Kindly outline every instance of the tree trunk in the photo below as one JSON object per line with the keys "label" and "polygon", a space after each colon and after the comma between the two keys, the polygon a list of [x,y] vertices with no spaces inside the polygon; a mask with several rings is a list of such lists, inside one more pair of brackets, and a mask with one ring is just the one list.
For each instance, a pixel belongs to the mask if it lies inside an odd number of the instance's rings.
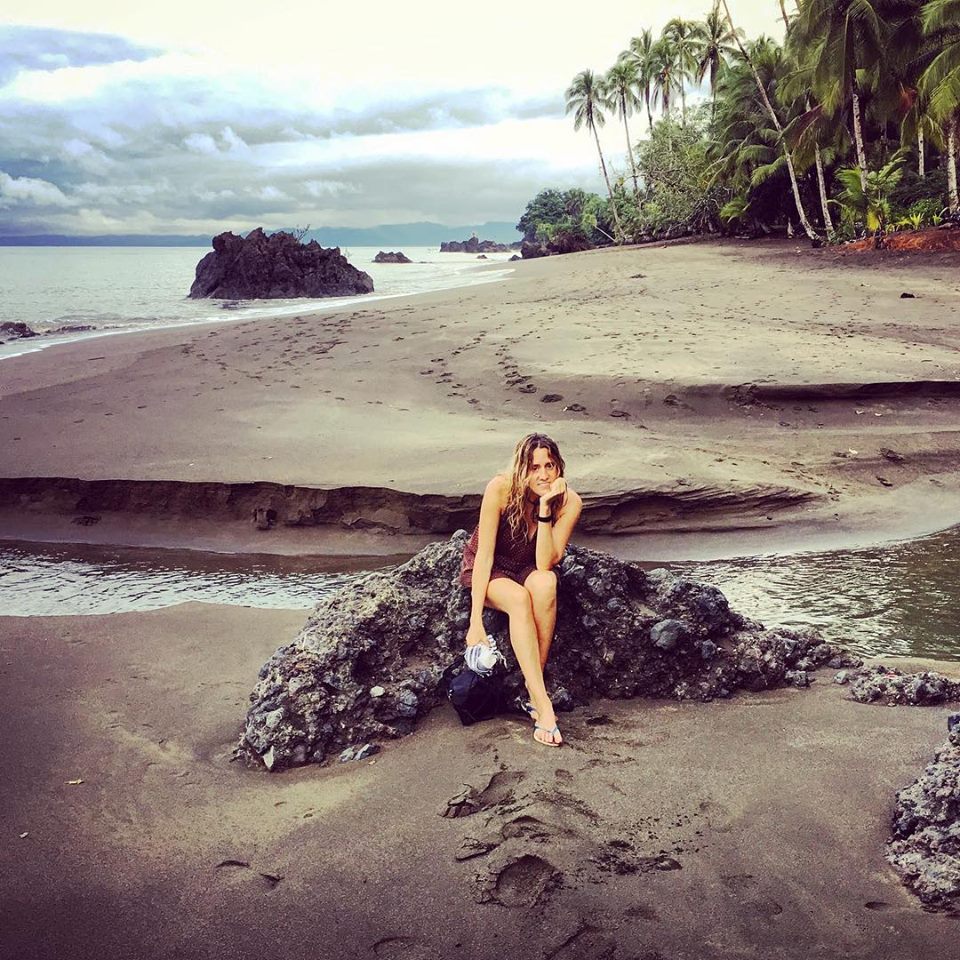
{"label": "tree trunk", "polygon": [[596,126],[592,124],[592,129],[595,137],[595,141],[598,151],[602,173],[607,187],[610,200],[610,205],[614,220],[617,235],[616,242],[621,244],[623,237],[623,232],[621,227],[614,197],[598,136]]}
{"label": "tree trunk", "polygon": [[789,22],[788,17],[786,12],[784,0],[779,0],[782,18],[785,25],[785,27],[789,27]]}
{"label": "tree trunk", "polygon": [[650,104],[650,95],[649,84],[644,91],[645,104],[648,116],[648,125],[649,131],[652,137],[652,114]]}
{"label": "tree trunk", "polygon": [[921,178],[925,177],[925,143],[921,120],[921,124],[918,128],[917,138],[918,156],[918,174]]}
{"label": "tree trunk", "polygon": [[953,115],[948,121],[947,126],[947,173],[949,209],[952,214],[960,213],[960,197],[958,197],[958,188],[956,154],[957,148],[957,116]]}
{"label": "tree trunk", "polygon": [[681,107],[681,126],[685,129],[685,92],[683,83],[683,79],[681,76],[680,81]]}
{"label": "tree trunk", "polygon": [[817,177],[824,224],[828,239],[832,240],[835,232],[829,208],[829,201],[827,193],[822,158],[818,143],[815,147],[815,158]]}
{"label": "tree trunk", "polygon": [[631,143],[627,118],[626,105],[622,99],[621,104],[626,135],[628,156],[630,161],[634,186],[635,195],[639,193],[638,182],[638,175]]}
{"label": "tree trunk", "polygon": [[867,181],[867,165],[861,125],[860,100],[855,83],[852,92],[852,104],[854,135],[858,165],[860,174],[861,187],[866,193]]}
{"label": "tree trunk", "polygon": [[[819,192],[821,203],[823,220],[828,239],[832,240],[835,232],[829,208],[829,199],[827,193],[822,157],[818,142],[815,142],[815,161]],[[811,109],[811,102],[808,95],[805,100],[805,108],[808,113]]]}
{"label": "tree trunk", "polygon": [[749,66],[766,109],[778,133],[787,165],[798,216],[806,234],[811,241],[820,241],[819,237],[810,224],[804,209],[791,153],[783,135],[783,129],[778,117],[768,97],[760,77],[750,57],[738,36],[730,14],[727,0],[722,0],[725,12],[736,42],[745,61]]}

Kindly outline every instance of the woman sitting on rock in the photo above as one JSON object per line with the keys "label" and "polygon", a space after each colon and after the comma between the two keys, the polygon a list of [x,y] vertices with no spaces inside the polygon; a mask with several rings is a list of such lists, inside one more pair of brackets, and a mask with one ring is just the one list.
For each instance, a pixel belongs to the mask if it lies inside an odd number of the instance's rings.
{"label": "woman sitting on rock", "polygon": [[552,571],[562,556],[582,508],[582,499],[568,487],[564,478],[564,462],[556,442],[544,434],[532,433],[522,438],[516,446],[509,473],[496,475],[486,486],[481,505],[479,523],[465,549],[460,579],[462,585],[472,589],[471,618],[466,640],[468,647],[486,642],[482,613],[485,606],[505,612],[509,618],[510,638],[530,699],[519,704],[534,720],[534,740],[545,745],[559,746],[562,740],[552,703],[545,688],[543,672],[553,637],[556,618],[557,575]]}

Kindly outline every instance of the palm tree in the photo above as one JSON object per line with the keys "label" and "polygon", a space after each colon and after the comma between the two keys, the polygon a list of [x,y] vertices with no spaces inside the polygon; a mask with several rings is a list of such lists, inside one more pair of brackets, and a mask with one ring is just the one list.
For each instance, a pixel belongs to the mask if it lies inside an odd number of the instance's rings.
{"label": "palm tree", "polygon": [[622,233],[613,193],[598,136],[597,128],[605,124],[606,118],[603,111],[610,106],[602,80],[595,75],[592,70],[586,69],[577,74],[565,94],[566,101],[565,112],[574,114],[574,129],[578,130],[584,125],[593,133],[599,157],[601,169],[608,191],[613,216],[619,241],[622,237]]}
{"label": "palm tree", "polygon": [[697,67],[696,53],[699,35],[698,25],[693,21],[673,17],[664,27],[661,36],[661,41],[666,41],[671,52],[673,61],[672,76],[681,96],[681,125],[685,127],[685,83],[693,77]]}
{"label": "palm tree", "polygon": [[733,43],[734,38],[726,19],[720,11],[720,0],[715,0],[714,5],[701,25],[695,47],[696,64],[695,75],[696,81],[701,84],[708,75],[712,100],[711,109],[711,119],[715,118],[718,73],[728,57],[736,53],[736,48]]}
{"label": "palm tree", "polygon": [[960,115],[960,0],[929,0],[922,10],[922,23],[925,36],[936,44],[940,49],[920,78],[919,86],[921,94],[929,99],[929,115],[941,125],[946,156],[949,207],[952,213],[960,212],[960,197],[958,193],[957,163],[958,119]]}
{"label": "palm tree", "polygon": [[654,63],[653,50],[655,44],[651,30],[645,29],[637,36],[631,39],[628,49],[622,52],[619,59],[631,62],[634,66],[637,78],[637,88],[644,101],[648,118],[648,127],[652,131],[651,97],[654,75]]}
{"label": "palm tree", "polygon": [[[671,109],[673,93],[678,90],[678,81],[676,73],[676,56],[671,41],[666,37],[662,37],[655,42],[651,51],[651,63],[653,94],[654,104],[659,103],[662,116],[667,116]],[[679,86],[682,90],[682,80]]]}
{"label": "palm tree", "polygon": [[637,76],[635,64],[628,60],[620,60],[606,73],[605,80],[607,95],[615,113],[619,115],[624,123],[627,145],[627,153],[631,166],[635,195],[639,191],[637,170],[629,132],[628,117],[633,111],[641,106],[641,101],[637,94]]}
{"label": "palm tree", "polygon": [[854,216],[862,217],[868,231],[874,232],[876,248],[881,247],[886,226],[889,221],[891,210],[889,197],[890,193],[902,177],[902,168],[905,158],[898,152],[881,170],[868,172],[866,187],[861,184],[858,167],[848,167],[837,171],[837,178],[844,188],[837,200]]}
{"label": "palm tree", "polygon": [[783,127],[767,93],[764,85],[749,54],[740,39],[731,17],[727,0],[722,0],[725,14],[735,41],[742,57],[749,67],[766,110],[779,137],[779,142],[789,174],[794,200],[801,225],[811,242],[819,240],[808,219],[803,205],[791,152],[783,135]]}
{"label": "palm tree", "polygon": [[867,164],[862,125],[863,121],[861,99],[863,92],[862,79],[880,79],[886,55],[886,42],[889,29],[880,12],[885,0],[798,0],[798,15],[792,26],[792,37],[798,48],[806,51],[812,70],[812,87],[819,101],[830,115],[835,115],[849,108],[852,115],[854,140],[862,187],[866,191]]}

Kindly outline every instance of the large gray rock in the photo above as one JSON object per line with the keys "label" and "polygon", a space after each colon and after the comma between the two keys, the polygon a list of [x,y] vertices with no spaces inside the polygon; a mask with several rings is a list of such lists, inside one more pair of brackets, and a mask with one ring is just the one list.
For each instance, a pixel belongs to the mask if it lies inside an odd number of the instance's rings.
{"label": "large gray rock", "polygon": [[849,674],[851,698],[863,703],[881,703],[887,705],[933,705],[949,702],[960,701],[960,682],[938,673],[927,671],[908,674],[897,668],[874,664]]}
{"label": "large gray rock", "polygon": [[227,231],[213,238],[213,252],[207,254],[197,265],[196,277],[189,294],[190,298],[220,298],[228,300],[348,296],[373,292],[373,282],[369,275],[352,266],[341,254],[339,248],[323,248],[315,240],[303,245],[293,234],[279,232],[268,236],[259,227],[243,238]]}
{"label": "large gray rock", "polygon": [[38,334],[24,322],[10,321],[0,322],[0,336],[10,339],[20,339],[36,337]]}
{"label": "large gray rock", "polygon": [[[449,541],[433,544],[395,570],[368,574],[318,604],[294,642],[279,649],[261,669],[240,742],[241,753],[270,770],[328,760],[348,747],[406,735],[445,697],[448,680],[461,668],[464,638],[470,616],[470,594],[458,585],[458,573],[467,533],[459,530]],[[559,567],[561,581],[557,630],[547,677],[559,709],[597,697],[626,698],[640,696],[709,699],[728,696],[739,688],[757,690],[796,681],[792,674],[829,661],[840,667],[846,659],[810,632],[769,630],[734,613],[719,590],[659,570],[646,573],[636,565],[572,545]],[[487,610],[485,623],[503,651],[510,651],[506,616]],[[510,669],[504,681],[509,694],[522,691],[522,678],[510,655]]]}
{"label": "large gray rock", "polygon": [[893,823],[893,837],[888,845],[887,858],[904,882],[920,899],[926,908],[960,914],[960,724],[950,732],[947,740],[923,773],[914,783],[898,792]]}

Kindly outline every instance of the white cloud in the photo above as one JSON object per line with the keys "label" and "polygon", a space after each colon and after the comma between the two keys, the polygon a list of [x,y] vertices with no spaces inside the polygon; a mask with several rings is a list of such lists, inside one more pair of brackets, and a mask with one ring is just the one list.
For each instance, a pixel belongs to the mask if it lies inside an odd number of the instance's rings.
{"label": "white cloud", "polygon": [[0,207],[8,207],[20,204],[61,207],[70,205],[71,201],[56,185],[45,180],[25,177],[13,177],[0,171]]}
{"label": "white cloud", "polygon": [[355,194],[361,191],[355,184],[332,180],[309,180],[304,183],[304,188],[310,196],[317,198],[332,198],[346,194]]}
{"label": "white cloud", "polygon": [[225,126],[221,132],[221,139],[224,144],[224,148],[228,151],[236,153],[240,153],[248,151],[248,144],[229,126]]}
{"label": "white cloud", "polygon": [[[528,0],[507,12],[466,10],[443,0],[420,0],[409,6],[366,0],[346,6],[314,0],[289,0],[280,8],[222,0],[166,0],[161,6],[100,0],[5,0],[0,23],[27,24],[31,46],[0,51],[0,170],[0,205],[11,210],[7,222],[66,232],[206,232],[302,222],[358,226],[429,219],[454,223],[516,218],[539,188],[578,186],[603,192],[593,138],[561,116],[564,88],[585,67],[603,71],[643,26],[658,30],[669,16],[702,17],[712,0],[607,0],[600,15],[589,15],[569,0]],[[773,0],[734,0],[733,12],[747,32],[783,34]],[[622,172],[625,166],[623,126],[612,121],[599,134],[610,165]],[[635,139],[646,131],[645,118],[630,126]]]}
{"label": "white cloud", "polygon": [[201,154],[212,155],[219,153],[219,149],[213,137],[208,134],[202,133],[193,133],[183,139],[182,143],[192,152]]}

